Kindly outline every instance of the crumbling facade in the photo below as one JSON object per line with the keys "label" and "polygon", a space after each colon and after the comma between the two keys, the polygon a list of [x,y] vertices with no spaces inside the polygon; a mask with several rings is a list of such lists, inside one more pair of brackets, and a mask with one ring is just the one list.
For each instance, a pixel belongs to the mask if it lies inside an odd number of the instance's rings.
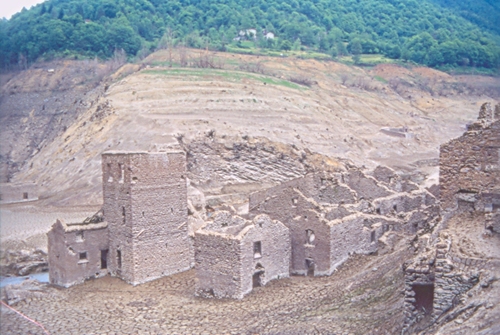
{"label": "crumbling facade", "polygon": [[195,233],[196,295],[205,297],[228,298],[241,299],[256,286],[266,285],[271,280],[288,277],[291,252],[291,246],[288,228],[278,221],[272,220],[266,215],[258,215],[251,221],[232,215],[226,211],[220,211],[215,214],[213,220],[208,222],[206,226]]}
{"label": "crumbling facade", "polygon": [[[377,251],[379,238],[390,229],[404,233],[413,233],[427,225],[440,214],[434,197],[411,182],[403,181],[391,170],[379,170],[379,174],[388,177],[383,182],[354,169],[344,173],[330,174],[321,173],[311,174],[290,181],[269,189],[251,194],[249,204],[249,212],[250,218],[263,212],[272,218],[283,222],[290,230],[292,249],[290,269],[293,274],[318,276],[329,275],[353,253],[368,254]],[[411,193],[399,193],[403,188],[411,191]]]}
{"label": "crumbling facade", "polygon": [[427,324],[434,323],[445,313],[459,304],[462,295],[468,291],[479,282],[480,272],[488,263],[488,259],[465,257],[453,251],[451,238],[447,234],[443,234],[426,252],[422,252],[418,257],[404,266],[405,277],[404,324],[404,333],[408,333],[412,326],[420,322]]}
{"label": "crumbling facade", "polygon": [[488,212],[497,212],[500,207],[500,104],[493,109],[490,104],[486,103],[481,108],[478,120],[468,127],[467,131],[460,137],[442,145],[440,149],[440,195],[443,209],[450,209],[458,206],[462,210],[476,210]]}
{"label": "crumbling facade", "polygon": [[369,254],[378,251],[379,240],[388,231],[404,234],[413,233],[429,225],[439,214],[434,197],[411,182],[401,178],[390,168],[377,168],[371,177],[352,167],[341,173],[316,173],[288,181],[275,187],[250,194],[248,217],[244,219],[224,211],[218,212],[189,235],[186,169],[186,158],[184,152],[107,152],[102,155],[103,189],[104,203],[101,214],[79,225],[65,225],[58,221],[49,234],[49,261],[51,283],[68,286],[108,273],[134,285],[187,270],[195,266],[197,279],[196,294],[203,297],[232,298],[241,299],[256,286],[264,285],[274,279],[287,277],[291,274],[320,276],[329,275],[352,254]]}
{"label": "crumbling facade", "polygon": [[155,153],[139,152],[107,152],[102,155],[104,214],[109,226],[109,250],[110,254],[109,269],[110,273],[117,276],[134,285],[187,270],[192,267],[193,257],[192,244],[188,236],[187,215],[186,161],[184,152],[159,152]]}
{"label": "crumbling facade", "polygon": [[99,220],[92,220],[82,223],[66,223],[61,220],[57,220],[48,234],[49,276],[51,283],[61,286],[68,287],[76,284],[83,283],[86,279],[100,277],[108,274],[108,256],[109,250],[108,227],[107,222]]}

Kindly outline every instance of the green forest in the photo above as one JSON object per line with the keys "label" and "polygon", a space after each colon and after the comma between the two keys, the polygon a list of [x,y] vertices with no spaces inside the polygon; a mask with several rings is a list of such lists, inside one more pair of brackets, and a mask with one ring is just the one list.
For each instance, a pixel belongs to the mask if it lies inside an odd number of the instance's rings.
{"label": "green forest", "polygon": [[[75,56],[109,58],[117,50],[123,49],[129,57],[148,53],[167,44],[182,44],[189,47],[225,51],[229,45],[241,46],[242,40],[250,40],[256,48],[282,50],[297,48],[325,53],[333,57],[345,55],[380,54],[392,59],[415,62],[433,67],[458,66],[498,69],[500,62],[500,3],[495,0],[302,0],[277,1],[273,0],[49,0],[28,10],[24,9],[9,20],[0,20],[0,67],[6,69],[33,62],[40,58]],[[265,38],[265,33],[273,33],[276,38]],[[256,30],[255,36],[248,36],[250,28]]]}

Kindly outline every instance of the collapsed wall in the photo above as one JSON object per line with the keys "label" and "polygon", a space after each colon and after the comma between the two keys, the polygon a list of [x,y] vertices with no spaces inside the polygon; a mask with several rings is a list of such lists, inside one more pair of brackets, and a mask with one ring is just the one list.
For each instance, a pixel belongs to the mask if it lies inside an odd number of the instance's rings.
{"label": "collapsed wall", "polygon": [[465,257],[452,249],[452,237],[444,231],[439,238],[428,246],[426,252],[423,252],[413,260],[406,263],[403,270],[405,275],[404,324],[403,333],[410,333],[420,322],[420,329],[437,322],[448,312],[461,303],[463,295],[476,285],[479,281],[481,271],[489,266],[490,259]]}
{"label": "collapsed wall", "polygon": [[[348,171],[341,173],[314,173],[288,181],[272,188],[252,193],[249,200],[249,217],[264,213],[284,223],[290,230],[292,245],[291,273],[298,274],[329,275],[353,253],[366,254],[376,252],[378,247],[378,239],[384,234],[390,231],[405,234],[412,234],[433,224],[439,215],[439,208],[434,197],[429,192],[422,190],[414,183],[401,180],[394,171],[388,168],[376,170],[375,175],[380,175],[382,180],[378,180],[352,167]],[[409,193],[402,189],[411,190]]]}
{"label": "collapsed wall", "polygon": [[451,209],[458,206],[462,210],[497,211],[500,207],[500,103],[493,109],[490,103],[484,103],[481,108],[478,120],[469,126],[466,132],[460,137],[442,145],[440,149],[440,196],[443,209]]}
{"label": "collapsed wall", "polygon": [[[468,127],[467,131],[460,137],[440,146],[440,198],[442,206],[447,212],[438,227],[438,233],[421,240],[421,250],[416,258],[406,263],[403,270],[405,275],[404,326],[404,333],[416,332],[428,327],[447,323],[463,313],[468,318],[486,303],[478,298],[469,304],[465,304],[467,298],[475,296],[470,292],[483,277],[488,277],[488,271],[498,268],[500,254],[497,247],[500,229],[500,104],[493,110],[490,104],[483,104],[477,121]],[[490,283],[484,282],[481,287],[487,288]],[[489,281],[496,280],[494,275]]]}

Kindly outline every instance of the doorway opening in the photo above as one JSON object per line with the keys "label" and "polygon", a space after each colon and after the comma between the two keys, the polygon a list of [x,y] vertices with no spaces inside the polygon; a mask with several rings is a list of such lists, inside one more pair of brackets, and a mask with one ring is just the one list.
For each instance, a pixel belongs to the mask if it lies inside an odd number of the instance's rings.
{"label": "doorway opening", "polygon": [[256,266],[255,271],[252,278],[253,288],[262,286],[263,284],[262,280],[264,276],[265,270],[263,266],[259,263]]}
{"label": "doorway opening", "polygon": [[434,290],[434,283],[429,283],[427,284],[413,284],[412,289],[415,293],[415,308],[418,310],[424,311],[425,315],[431,313],[433,308]]}
{"label": "doorway opening", "polygon": [[307,276],[314,276],[315,267],[315,263],[314,263],[313,259],[310,258],[306,258],[305,261],[305,263],[307,271]]}
{"label": "doorway opening", "polygon": [[108,249],[104,250],[101,250],[101,269],[107,269],[107,261],[108,253]]}

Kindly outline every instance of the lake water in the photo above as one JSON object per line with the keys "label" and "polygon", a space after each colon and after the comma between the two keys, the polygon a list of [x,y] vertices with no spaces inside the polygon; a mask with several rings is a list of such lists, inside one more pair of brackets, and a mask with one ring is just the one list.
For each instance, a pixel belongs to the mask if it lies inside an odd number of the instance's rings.
{"label": "lake water", "polygon": [[0,288],[4,287],[8,285],[13,285],[22,283],[24,280],[33,279],[38,281],[42,283],[48,283],[49,281],[49,274],[50,273],[47,272],[43,273],[39,273],[21,277],[0,277]]}

